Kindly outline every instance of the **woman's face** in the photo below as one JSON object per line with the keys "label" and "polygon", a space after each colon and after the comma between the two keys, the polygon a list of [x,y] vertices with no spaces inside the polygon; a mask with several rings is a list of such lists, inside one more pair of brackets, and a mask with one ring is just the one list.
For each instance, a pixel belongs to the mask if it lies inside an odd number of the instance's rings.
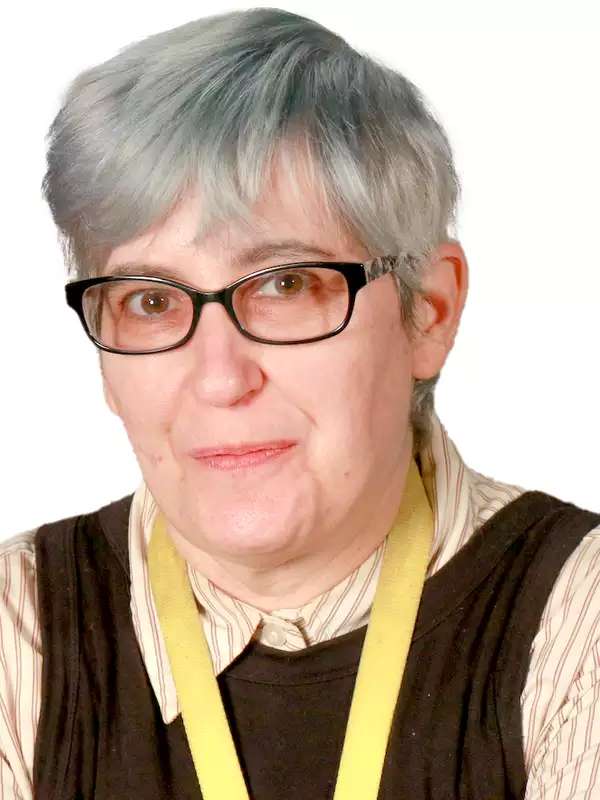
{"label": "woman's face", "polygon": [[[413,375],[435,374],[438,366],[414,353],[401,321],[399,302],[392,276],[386,275],[360,290],[349,326],[339,335],[311,344],[271,346],[246,339],[236,329],[222,306],[212,302],[204,307],[194,336],[182,347],[164,353],[130,356],[102,352],[101,360],[106,400],[123,422],[148,487],[172,529],[196,549],[234,561],[266,568],[313,551],[318,552],[350,542],[391,502],[397,506],[413,443],[408,424]],[[344,240],[315,204],[299,203],[275,183],[273,192],[258,206],[263,224],[252,233],[228,228],[208,237],[200,247],[191,246],[200,201],[194,197],[181,204],[165,224],[113,250],[103,272],[108,275],[121,262],[140,262],[139,273],[144,274],[144,265],[165,266],[186,283],[203,290],[215,290],[256,269],[297,261],[362,261],[370,255],[360,247]],[[289,439],[295,444],[279,456],[253,466],[226,470],[192,455],[194,449]],[[303,251],[288,251],[235,268],[235,258],[242,250],[265,240],[271,242],[291,239],[331,252],[330,259]]]}

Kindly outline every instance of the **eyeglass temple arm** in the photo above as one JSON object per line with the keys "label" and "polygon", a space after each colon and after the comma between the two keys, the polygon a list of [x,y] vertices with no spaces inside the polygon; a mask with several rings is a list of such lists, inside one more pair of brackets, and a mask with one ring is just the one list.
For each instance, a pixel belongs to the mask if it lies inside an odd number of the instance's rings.
{"label": "eyeglass temple arm", "polygon": [[376,257],[363,263],[365,270],[367,282],[372,281],[381,276],[392,272],[402,264],[412,267],[416,266],[418,260],[413,255],[407,254],[403,254],[398,256],[388,255]]}

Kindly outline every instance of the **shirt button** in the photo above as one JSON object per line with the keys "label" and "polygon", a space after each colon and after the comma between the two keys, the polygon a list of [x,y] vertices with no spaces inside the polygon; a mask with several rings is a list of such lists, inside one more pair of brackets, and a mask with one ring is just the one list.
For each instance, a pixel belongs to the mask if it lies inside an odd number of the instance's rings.
{"label": "shirt button", "polygon": [[266,641],[271,645],[276,646],[280,646],[284,644],[286,640],[286,636],[284,631],[276,625],[268,622],[264,627],[263,631]]}

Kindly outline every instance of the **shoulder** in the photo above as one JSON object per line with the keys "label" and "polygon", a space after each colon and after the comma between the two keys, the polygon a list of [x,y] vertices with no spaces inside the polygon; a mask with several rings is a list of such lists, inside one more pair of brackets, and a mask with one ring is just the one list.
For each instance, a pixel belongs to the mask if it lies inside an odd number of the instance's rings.
{"label": "shoulder", "polygon": [[4,647],[23,639],[32,644],[37,638],[35,632],[37,628],[37,607],[35,545],[36,528],[16,535],[0,544],[0,656],[4,655],[4,665],[13,663],[14,659],[7,658]]}
{"label": "shoulder", "polygon": [[57,556],[57,548],[62,551],[67,541],[75,541],[98,540],[97,533],[101,530],[105,533],[111,535],[118,534],[119,545],[126,548],[127,542],[127,533],[133,499],[141,490],[137,490],[105,504],[48,522],[38,527],[35,533],[34,545],[38,559]]}
{"label": "shoulder", "polygon": [[23,634],[28,622],[33,624],[36,611],[35,548],[35,539],[38,527],[15,535],[9,539],[0,543],[0,630],[6,633],[6,626],[16,627],[19,635]]}
{"label": "shoulder", "polygon": [[600,686],[600,523],[590,528],[563,564],[546,602],[537,632],[531,647],[529,675],[521,698],[523,713],[526,762],[533,767],[547,749],[567,718],[575,719],[577,707],[581,707],[583,694],[589,699],[597,693]]}
{"label": "shoulder", "polygon": [[12,554],[34,553],[35,537],[39,527],[32,529],[15,534],[10,538],[0,542],[0,559],[10,558]]}
{"label": "shoulder", "polygon": [[0,542],[0,615],[6,603],[15,593],[22,591],[23,587],[20,588],[19,584],[35,574],[35,538],[39,527],[30,530],[19,533],[4,541]]}
{"label": "shoulder", "polygon": [[535,644],[552,640],[562,639],[572,652],[565,653],[564,657],[569,656],[580,663],[592,642],[588,631],[585,637],[588,647],[572,647],[573,642],[579,632],[584,628],[592,628],[600,638],[600,524],[596,524],[584,534],[580,542],[565,561],[547,599]]}
{"label": "shoulder", "polygon": [[596,638],[600,638],[600,522],[588,530],[563,564],[546,603],[536,643],[563,638],[565,646],[573,641],[579,631],[589,629],[584,640],[588,646],[576,647],[569,655],[579,663],[592,643],[589,630],[596,630]]}
{"label": "shoulder", "polygon": [[35,559],[35,542],[37,528],[14,535],[0,544],[0,699],[0,777],[8,773],[7,779],[12,791],[17,785],[24,797],[30,796],[35,736],[41,699],[42,646],[38,610]]}
{"label": "shoulder", "polygon": [[5,540],[0,542],[0,614],[5,613],[7,604],[16,596],[22,599],[23,593],[31,595],[35,588],[36,556],[53,549],[61,538],[74,530],[82,520],[94,520],[105,527],[112,529],[116,527],[127,528],[128,519],[134,494],[130,493],[116,500],[88,511],[82,512],[44,523],[36,527],[16,534]]}
{"label": "shoulder", "polygon": [[15,657],[21,651],[21,647],[37,649],[39,645],[39,634],[37,622],[37,598],[35,552],[35,542],[36,528],[16,535],[5,541],[0,543],[0,661],[7,668],[15,664]]}

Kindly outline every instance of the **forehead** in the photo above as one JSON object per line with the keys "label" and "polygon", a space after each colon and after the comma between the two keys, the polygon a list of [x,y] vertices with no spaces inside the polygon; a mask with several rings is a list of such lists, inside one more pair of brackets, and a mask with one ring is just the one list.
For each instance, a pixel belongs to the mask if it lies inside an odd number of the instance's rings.
{"label": "forehead", "polygon": [[297,191],[292,191],[281,172],[275,171],[269,185],[252,209],[250,226],[232,223],[218,226],[198,244],[193,244],[198,219],[202,211],[202,198],[198,191],[184,198],[167,219],[147,231],[111,250],[103,274],[133,273],[142,274],[151,270],[156,274],[197,282],[203,278],[218,284],[263,265],[306,260],[360,260],[366,257],[367,251],[350,236],[340,223],[328,213],[317,192],[313,191],[305,177],[299,176]]}

